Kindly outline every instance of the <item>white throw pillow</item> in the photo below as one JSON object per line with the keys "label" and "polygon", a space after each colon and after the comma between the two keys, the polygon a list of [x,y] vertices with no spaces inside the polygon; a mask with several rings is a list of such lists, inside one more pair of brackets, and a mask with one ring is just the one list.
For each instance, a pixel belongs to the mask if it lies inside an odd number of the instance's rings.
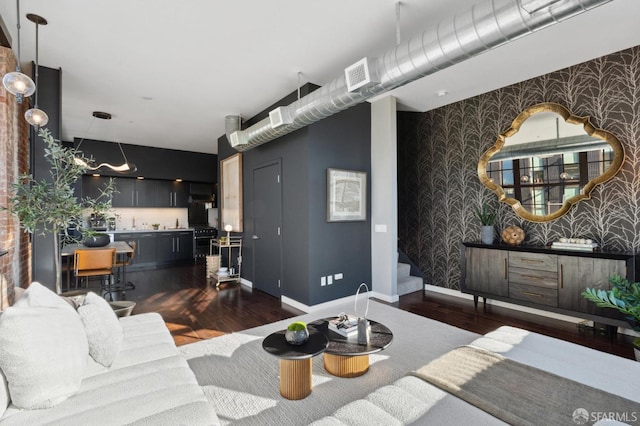
{"label": "white throw pillow", "polygon": [[90,292],[86,295],[83,303],[78,309],[78,313],[84,325],[85,331],[87,336],[90,356],[97,362],[107,367],[111,366],[120,351],[123,341],[123,332],[122,327],[113,309],[106,300],[94,293]]}
{"label": "white throw pillow", "polygon": [[52,291],[34,281],[16,303],[0,316],[0,367],[6,376],[11,400],[16,407],[25,409],[48,408],[56,405],[75,393],[79,388],[87,362],[88,345],[82,322],[73,308]]}

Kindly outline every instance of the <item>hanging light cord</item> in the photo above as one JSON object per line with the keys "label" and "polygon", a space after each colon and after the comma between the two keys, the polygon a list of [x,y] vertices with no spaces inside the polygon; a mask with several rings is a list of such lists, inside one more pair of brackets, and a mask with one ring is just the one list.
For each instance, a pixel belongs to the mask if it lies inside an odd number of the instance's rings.
{"label": "hanging light cord", "polygon": [[17,10],[17,53],[18,59],[16,68],[18,72],[21,72],[21,64],[20,66],[21,58],[21,53],[20,32],[21,27],[20,24],[20,5],[19,0],[16,0]]}
{"label": "hanging light cord", "polygon": [[120,142],[118,142],[118,145],[120,149],[122,155],[125,161],[125,164],[129,165],[128,159],[127,158],[124,152]]}
{"label": "hanging light cord", "polygon": [[39,70],[39,59],[38,61],[39,55],[39,24],[36,20],[36,38],[35,61],[35,84],[36,86],[34,102],[34,108],[38,110],[38,96],[39,88],[38,84]]}

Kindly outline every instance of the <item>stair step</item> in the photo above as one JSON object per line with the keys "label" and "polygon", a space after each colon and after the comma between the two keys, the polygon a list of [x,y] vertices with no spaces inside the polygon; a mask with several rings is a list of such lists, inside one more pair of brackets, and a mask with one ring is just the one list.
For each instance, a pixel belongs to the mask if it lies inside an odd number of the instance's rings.
{"label": "stair step", "polygon": [[398,280],[400,280],[409,277],[410,275],[411,266],[409,264],[403,263],[398,263],[397,270],[397,276]]}
{"label": "stair step", "polygon": [[409,276],[401,279],[399,277],[397,283],[397,288],[398,296],[400,296],[418,291],[424,290],[423,278],[413,276]]}

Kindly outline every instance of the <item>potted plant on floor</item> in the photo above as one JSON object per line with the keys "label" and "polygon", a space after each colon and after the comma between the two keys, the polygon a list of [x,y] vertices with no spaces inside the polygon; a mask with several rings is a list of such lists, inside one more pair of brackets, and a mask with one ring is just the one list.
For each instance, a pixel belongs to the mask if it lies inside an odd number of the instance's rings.
{"label": "potted plant on floor", "polygon": [[478,218],[482,226],[481,235],[481,241],[485,244],[492,244],[494,241],[494,225],[496,217],[496,213],[485,203],[483,203],[481,208],[477,208],[475,212],[476,217]]}
{"label": "potted plant on floor", "polygon": [[[588,288],[581,294],[586,298],[600,307],[610,308],[615,309],[622,313],[629,324],[634,331],[640,332],[640,283],[636,282],[632,282],[618,275],[614,275],[608,279],[612,285],[611,290],[605,290],[592,288]],[[633,341],[636,360],[640,361],[640,336]]]}
{"label": "potted plant on floor", "polygon": [[55,140],[48,129],[40,128],[38,135],[46,145],[45,152],[45,159],[50,165],[50,179],[37,181],[29,173],[19,176],[18,181],[11,186],[13,190],[9,200],[9,210],[19,218],[21,228],[31,234],[36,233],[42,235],[53,234],[54,269],[56,278],[55,289],[57,293],[61,293],[61,278],[60,235],[70,238],[67,232],[68,228],[71,224],[82,225],[82,215],[85,209],[93,207],[98,203],[107,203],[110,207],[112,195],[115,190],[115,185],[112,179],[103,190],[98,201],[88,198],[79,201],[74,193],[74,185],[92,161],[86,158],[76,149],[65,147]]}

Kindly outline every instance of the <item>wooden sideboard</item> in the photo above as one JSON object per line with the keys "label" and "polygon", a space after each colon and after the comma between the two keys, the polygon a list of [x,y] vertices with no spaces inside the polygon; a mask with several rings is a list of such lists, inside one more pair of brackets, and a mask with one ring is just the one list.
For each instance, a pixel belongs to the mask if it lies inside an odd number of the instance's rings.
{"label": "wooden sideboard", "polygon": [[558,250],[536,246],[512,246],[500,244],[489,245],[473,242],[465,242],[461,244],[462,270],[460,286],[462,292],[473,295],[476,307],[480,296],[484,301],[488,298],[595,321],[613,327],[630,327],[616,310],[596,307],[594,303],[586,300],[581,294],[587,287],[609,289],[610,285],[608,277],[618,274],[635,282],[639,256],[631,254],[604,252],[589,252]]}

